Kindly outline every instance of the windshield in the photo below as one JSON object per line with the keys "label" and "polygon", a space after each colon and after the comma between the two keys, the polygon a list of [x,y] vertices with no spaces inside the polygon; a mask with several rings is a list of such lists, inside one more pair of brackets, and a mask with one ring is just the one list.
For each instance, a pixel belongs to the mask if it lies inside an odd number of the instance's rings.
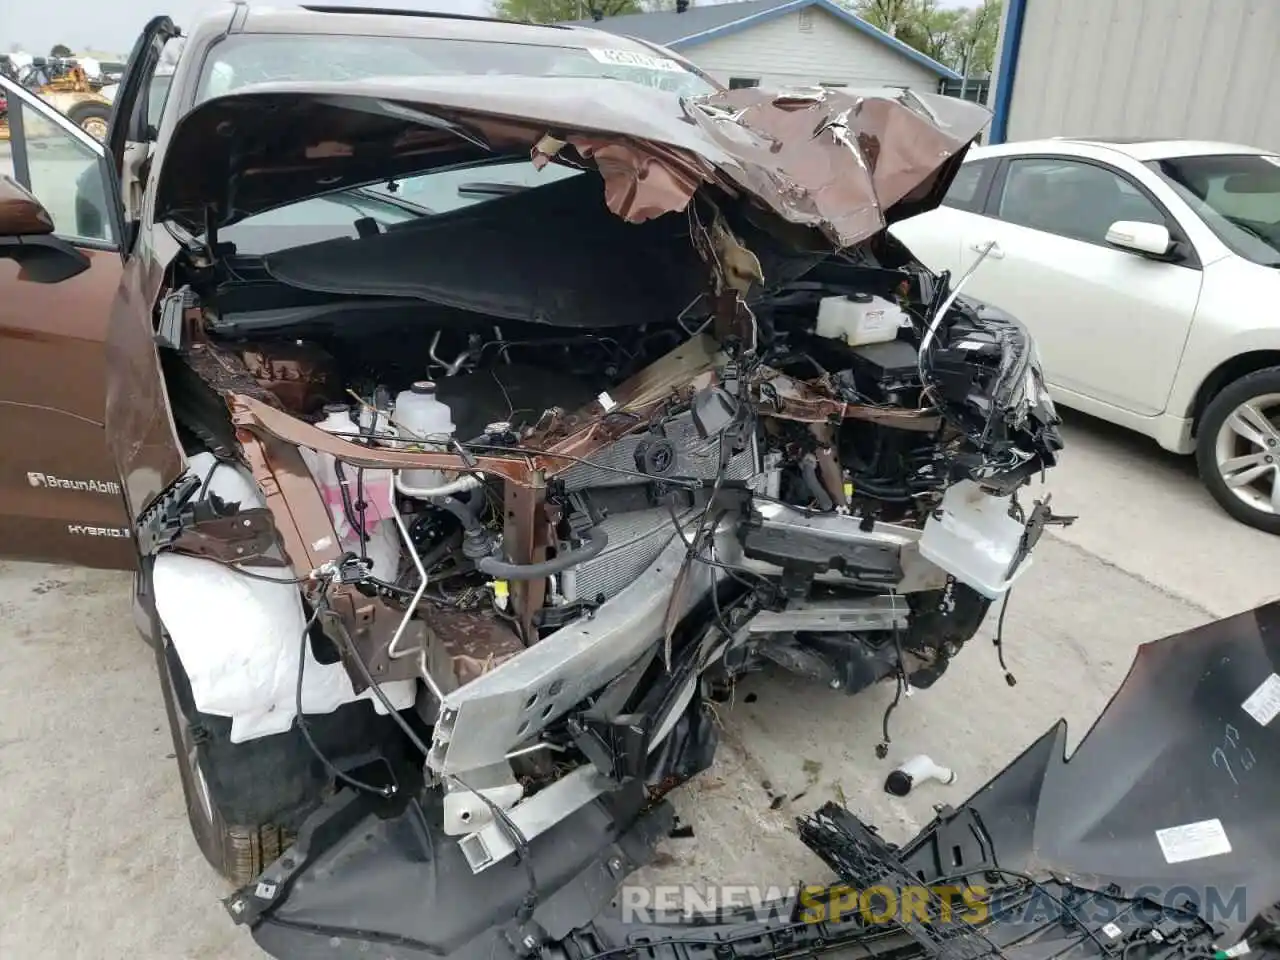
{"label": "windshield", "polygon": [[399,223],[475,205],[522,190],[541,186],[581,174],[581,170],[553,163],[538,171],[528,157],[506,157],[438,168],[419,175],[320,196],[258,214],[223,229],[219,239],[235,244],[237,254],[261,256],[289,247],[340,237],[359,237],[357,221],[369,217],[382,230]]}
{"label": "windshield", "polygon": [[632,42],[618,39],[619,50],[454,39],[359,36],[242,34],[224,39],[211,50],[204,65],[196,99],[197,103],[253,83],[289,81],[340,81],[381,77],[501,75],[527,77],[593,77],[636,83],[690,96],[715,92],[714,84],[678,61],[654,52],[636,50]]}
{"label": "windshield", "polygon": [[1266,266],[1280,266],[1280,156],[1254,155],[1209,155],[1151,161],[1148,165],[1163,177],[1193,209],[1213,232],[1237,255]]}
{"label": "windshield", "polygon": [[[240,34],[229,37],[213,46],[204,62],[195,100],[196,104],[251,84],[284,81],[351,80],[376,77],[509,75],[514,76],[593,77],[640,84],[690,96],[715,92],[714,83],[676,60],[651,51],[637,51],[633,42],[618,39],[620,49],[596,49],[452,39],[365,36]],[[490,200],[516,190],[539,186],[581,172],[553,163],[539,172],[527,158],[506,158],[439,169],[399,180],[393,190],[383,183],[309,199],[247,218],[224,231],[221,239],[235,243],[239,253],[261,255],[291,246],[342,236],[357,236],[355,220],[371,216],[381,227]]]}

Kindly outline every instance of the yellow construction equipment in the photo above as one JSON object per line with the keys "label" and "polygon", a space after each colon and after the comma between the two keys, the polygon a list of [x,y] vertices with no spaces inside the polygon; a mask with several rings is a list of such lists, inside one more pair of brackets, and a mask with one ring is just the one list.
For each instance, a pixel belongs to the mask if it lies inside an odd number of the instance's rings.
{"label": "yellow construction equipment", "polygon": [[[90,80],[81,66],[73,60],[49,57],[33,59],[32,64],[21,71],[6,71],[25,87],[49,103],[96,139],[105,141],[112,103],[99,92],[98,87]],[[0,141],[9,139],[8,110],[0,97]]]}

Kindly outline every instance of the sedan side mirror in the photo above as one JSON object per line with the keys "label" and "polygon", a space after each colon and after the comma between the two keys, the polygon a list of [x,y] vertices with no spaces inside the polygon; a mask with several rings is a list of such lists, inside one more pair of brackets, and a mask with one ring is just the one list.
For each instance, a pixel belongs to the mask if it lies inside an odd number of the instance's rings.
{"label": "sedan side mirror", "polygon": [[39,235],[47,235],[53,232],[54,224],[52,217],[41,203],[27,190],[8,176],[0,175],[0,237],[15,237]]}
{"label": "sedan side mirror", "polygon": [[1114,246],[1150,257],[1163,258],[1169,255],[1173,246],[1173,240],[1169,230],[1165,225],[1134,221],[1115,221],[1109,228],[1105,236],[1106,241]]}

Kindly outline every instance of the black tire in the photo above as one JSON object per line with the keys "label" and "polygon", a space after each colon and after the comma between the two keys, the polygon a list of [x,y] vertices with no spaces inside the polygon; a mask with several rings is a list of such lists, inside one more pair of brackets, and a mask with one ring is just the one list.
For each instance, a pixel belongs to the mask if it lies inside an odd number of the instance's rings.
{"label": "black tire", "polygon": [[219,735],[204,727],[183,709],[183,702],[190,703],[189,686],[175,651],[160,638],[154,641],[162,690],[190,825],[198,845],[206,860],[235,888],[243,887],[256,877],[286,849],[291,841],[283,828],[269,823],[227,823],[217,798],[212,795],[205,767],[208,761],[209,738]]}
{"label": "black tire", "polygon": [[84,101],[70,106],[67,114],[68,118],[87,132],[92,132],[86,125],[97,126],[100,122],[103,135],[95,138],[105,141],[106,137],[106,129],[110,122],[111,109],[109,105],[92,101]]}
{"label": "black tire", "polygon": [[[1228,417],[1244,402],[1270,394],[1280,394],[1280,367],[1270,367],[1247,375],[1227,385],[1209,403],[1199,424],[1196,442],[1196,460],[1201,479],[1218,504],[1233,518],[1249,526],[1274,534],[1280,534],[1280,513],[1271,513],[1248,504],[1228,486],[1221,476],[1217,461],[1217,436]],[[1280,445],[1275,454],[1280,459]]]}
{"label": "black tire", "polygon": [[[232,744],[230,719],[197,711],[189,680],[174,646],[162,628],[151,598],[151,564],[144,560],[139,584],[150,619],[160,683],[190,824],[203,856],[236,889],[248,884],[290,847],[303,821],[333,790],[334,784],[296,726],[286,732]],[[368,700],[340,706],[335,712],[309,717],[308,726],[320,750],[341,768],[350,770],[367,780],[371,777],[358,766],[371,760],[371,751],[380,751],[383,759],[394,767],[402,784],[411,784],[421,761],[410,754],[391,718],[377,715]]]}

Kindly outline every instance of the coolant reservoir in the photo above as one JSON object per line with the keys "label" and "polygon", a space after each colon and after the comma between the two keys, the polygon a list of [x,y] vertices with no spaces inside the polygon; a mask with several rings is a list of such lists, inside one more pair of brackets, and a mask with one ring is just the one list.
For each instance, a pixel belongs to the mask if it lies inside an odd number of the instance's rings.
{"label": "coolant reservoir", "polygon": [[[429,381],[418,381],[397,396],[395,406],[395,421],[403,440],[431,449],[445,449],[455,430],[450,408],[437,397],[435,384]],[[405,470],[401,476],[401,482],[411,489],[427,489],[437,487],[445,482],[443,473],[436,470]]]}
{"label": "coolant reservoir", "polygon": [[909,318],[902,309],[890,301],[868,294],[861,293],[844,296],[823,297],[819,304],[816,332],[818,336],[841,340],[851,347],[890,341],[896,338],[900,328],[909,325]]}

